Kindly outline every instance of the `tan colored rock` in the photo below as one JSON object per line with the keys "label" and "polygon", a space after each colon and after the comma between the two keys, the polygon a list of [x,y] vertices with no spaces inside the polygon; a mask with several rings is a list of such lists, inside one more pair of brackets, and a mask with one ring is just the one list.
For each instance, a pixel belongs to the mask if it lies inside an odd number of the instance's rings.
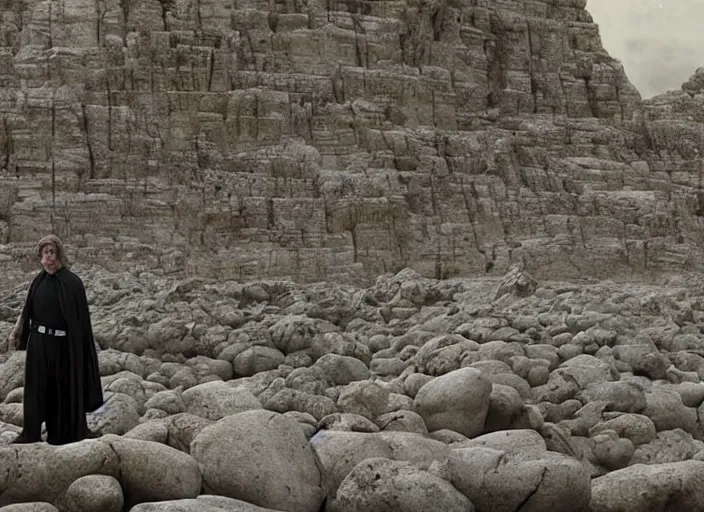
{"label": "tan colored rock", "polygon": [[[703,107],[695,78],[682,90],[643,103],[619,62],[608,56],[584,2],[538,0],[529,4],[483,0],[462,6],[446,2],[327,6],[318,1],[297,9],[254,2],[229,7],[206,0],[166,3],[59,0],[8,4],[0,17],[0,258],[16,272],[28,267],[18,256],[47,231],[58,232],[75,258],[121,269],[146,269],[250,279],[267,275],[302,281],[329,279],[370,283],[376,275],[408,266],[425,276],[502,275],[518,262],[535,277],[623,276],[702,267],[696,216],[701,208],[697,164]],[[135,351],[188,341],[177,322],[173,331],[157,325],[148,337],[113,337]],[[411,314],[429,296],[421,289],[407,292],[412,306],[392,306],[388,311],[399,319]],[[219,315],[227,325],[238,325],[243,318],[233,310]]]}
{"label": "tan colored rock", "polygon": [[119,479],[124,492],[125,501],[129,506],[146,501],[194,498],[200,494],[202,483],[202,476],[197,463],[190,455],[166,445],[154,442],[109,435],[100,439],[118,456],[120,467]]}
{"label": "tan colored rock", "polygon": [[442,462],[448,459],[449,450],[443,443],[419,434],[403,432],[386,432],[370,433],[320,430],[312,439],[310,443],[320,464],[325,491],[329,499],[334,498],[339,486],[356,465],[367,459],[382,457],[386,459],[409,462],[422,469],[428,469],[435,462]]}
{"label": "tan colored rock", "polygon": [[316,464],[313,452],[296,421],[271,411],[251,410],[229,416],[205,428],[196,436],[191,445],[191,452],[199,464],[204,478],[204,488],[206,492],[245,500],[259,506],[280,509],[318,512],[323,498],[320,472]]}
{"label": "tan colored rock", "polygon": [[420,414],[430,432],[441,429],[451,429],[470,438],[482,433],[490,406],[490,397],[493,385],[476,368],[462,368],[437,377],[420,388],[414,399],[414,411]]}
{"label": "tan colored rock", "polygon": [[201,384],[190,388],[183,392],[182,397],[186,407],[186,412],[212,420],[218,420],[226,416],[247,410],[263,408],[261,402],[246,389],[242,387],[231,386],[221,381],[214,381]]}
{"label": "tan colored rock", "polygon": [[[10,447],[0,447],[0,465],[3,469],[0,487],[4,492],[0,495],[0,506],[21,502],[41,501],[48,500],[52,503],[63,495],[74,481],[84,476],[97,474],[118,477],[120,470],[120,461],[114,451],[107,444],[94,440],[86,440],[59,447],[39,443],[14,445]],[[25,473],[20,468],[32,468]]]}
{"label": "tan colored rock", "polygon": [[22,386],[24,381],[25,361],[26,352],[22,351],[17,351],[12,353],[8,359],[0,367],[0,397],[3,401],[11,391],[18,387]]}
{"label": "tan colored rock", "polygon": [[105,475],[87,475],[74,481],[69,487],[64,498],[67,507],[71,510],[79,510],[87,512],[121,512],[124,502],[123,492],[119,482],[116,478]]}
{"label": "tan colored rock", "polygon": [[547,450],[541,454],[533,451],[523,454],[518,450],[512,453],[488,448],[475,447],[452,450],[449,463],[452,484],[475,504],[478,511],[506,511],[521,510],[530,511],[555,510],[580,512],[588,506],[590,495],[590,478],[585,466],[573,458]]}
{"label": "tan colored rock", "polygon": [[347,476],[338,489],[336,498],[330,506],[330,510],[336,512],[364,512],[372,510],[380,512],[392,512],[400,510],[411,512],[419,512],[435,509],[456,512],[475,512],[475,506],[449,482],[427,471],[422,470],[409,463],[381,458],[370,458],[359,463]]}
{"label": "tan colored rock", "polygon": [[169,512],[176,509],[183,512],[281,512],[283,511],[260,507],[244,501],[221,496],[209,495],[203,494],[194,499],[188,499],[142,503],[130,509],[135,512]]}
{"label": "tan colored rock", "polygon": [[591,509],[607,512],[626,510],[637,512],[647,512],[657,510],[696,510],[704,506],[704,479],[703,475],[704,463],[700,461],[685,461],[651,465],[639,464],[615,471],[595,479],[592,485]]}
{"label": "tan colored rock", "polygon": [[58,512],[58,509],[50,503],[44,502],[26,502],[24,503],[20,503],[9,505],[2,507],[4,512]]}

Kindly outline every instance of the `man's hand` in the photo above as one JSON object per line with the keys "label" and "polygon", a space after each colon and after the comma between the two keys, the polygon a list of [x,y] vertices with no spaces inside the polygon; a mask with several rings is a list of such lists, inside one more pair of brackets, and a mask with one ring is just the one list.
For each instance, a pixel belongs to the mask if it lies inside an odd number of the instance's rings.
{"label": "man's hand", "polygon": [[8,336],[7,341],[7,350],[9,351],[16,350],[18,346],[19,342],[19,337],[17,334],[17,330],[13,329]]}

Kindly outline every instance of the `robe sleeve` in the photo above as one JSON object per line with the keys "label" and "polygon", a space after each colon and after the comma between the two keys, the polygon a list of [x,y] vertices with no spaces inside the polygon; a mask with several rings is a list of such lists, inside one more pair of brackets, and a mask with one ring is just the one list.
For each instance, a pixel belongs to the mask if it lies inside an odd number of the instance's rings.
{"label": "robe sleeve", "polygon": [[93,337],[92,326],[86,291],[83,283],[81,280],[77,280],[76,292],[77,302],[77,306],[76,310],[79,323],[87,335],[88,341],[93,342]]}
{"label": "robe sleeve", "polygon": [[30,333],[30,320],[32,308],[32,300],[35,287],[39,277],[39,275],[33,279],[30,285],[24,305],[14,329],[14,335],[17,336],[18,341],[17,350],[26,350],[27,345]]}
{"label": "robe sleeve", "polygon": [[76,283],[77,315],[78,323],[83,333],[83,344],[82,349],[83,353],[84,377],[84,396],[86,411],[93,411],[103,405],[104,400],[100,378],[99,365],[88,304],[86,292],[83,282],[77,278]]}

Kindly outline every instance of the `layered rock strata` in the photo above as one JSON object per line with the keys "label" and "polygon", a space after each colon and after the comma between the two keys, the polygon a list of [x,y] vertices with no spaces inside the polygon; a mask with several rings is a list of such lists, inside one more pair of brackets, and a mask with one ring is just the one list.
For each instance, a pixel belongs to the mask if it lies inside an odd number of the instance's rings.
{"label": "layered rock strata", "polygon": [[467,0],[306,2],[106,0],[6,1],[0,5],[0,256],[9,262],[24,261],[27,246],[50,230],[64,237],[78,258],[116,268],[153,268],[247,279],[265,275],[304,281],[331,279],[369,283],[373,276],[407,266],[436,278],[505,272],[512,262],[521,261],[538,277],[615,276],[698,268],[701,260],[701,118],[671,115],[680,104],[695,101],[690,91],[643,105],[620,64],[606,53],[583,0],[515,1]]}

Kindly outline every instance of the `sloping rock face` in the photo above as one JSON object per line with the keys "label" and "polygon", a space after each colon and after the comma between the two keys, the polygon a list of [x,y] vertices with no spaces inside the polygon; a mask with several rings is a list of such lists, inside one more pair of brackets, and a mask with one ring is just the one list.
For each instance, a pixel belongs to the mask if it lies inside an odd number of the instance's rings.
{"label": "sloping rock face", "polygon": [[374,275],[407,267],[433,278],[503,272],[520,260],[536,277],[615,276],[697,268],[701,259],[701,118],[676,111],[696,96],[687,90],[643,104],[619,64],[606,53],[583,0],[553,0],[532,2],[435,0],[308,2],[181,0],[0,0],[0,247],[0,257],[10,265],[26,262],[26,248],[48,231],[64,237],[75,257],[113,268],[155,268],[248,279],[266,275],[302,281],[329,279],[371,283]]}

